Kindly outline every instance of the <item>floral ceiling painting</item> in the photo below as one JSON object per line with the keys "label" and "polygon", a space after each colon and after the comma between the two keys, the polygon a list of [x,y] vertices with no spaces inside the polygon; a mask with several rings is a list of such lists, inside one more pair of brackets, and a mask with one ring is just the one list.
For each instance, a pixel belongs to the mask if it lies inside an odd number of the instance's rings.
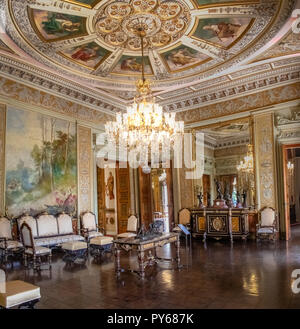
{"label": "floral ceiling painting", "polygon": [[16,216],[26,212],[33,214],[45,210],[53,214],[63,211],[70,213],[76,211],[77,193],[77,162],[76,139],[76,128],[74,123],[36,113],[13,108],[9,108],[7,112],[7,128],[6,149],[10,150],[6,156],[6,204],[9,214]]}

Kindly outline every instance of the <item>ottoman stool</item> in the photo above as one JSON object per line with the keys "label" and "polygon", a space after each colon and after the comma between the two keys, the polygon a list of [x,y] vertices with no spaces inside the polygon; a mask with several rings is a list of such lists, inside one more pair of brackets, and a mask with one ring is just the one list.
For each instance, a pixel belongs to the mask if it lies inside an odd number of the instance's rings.
{"label": "ottoman stool", "polygon": [[40,292],[40,288],[36,286],[26,282],[18,280],[14,281],[8,281],[4,283],[5,290],[0,292],[0,308],[10,308],[16,306],[20,308],[34,308],[34,305],[39,301],[41,297]]}
{"label": "ottoman stool", "polygon": [[75,241],[71,242],[63,243],[61,246],[65,253],[63,260],[68,264],[74,264],[78,260],[80,264],[84,264],[86,262],[88,255],[87,243],[86,242],[78,241]]}
{"label": "ottoman stool", "polygon": [[113,239],[113,237],[105,236],[101,236],[93,238],[90,241],[89,248],[90,246],[90,252],[91,256],[97,257],[101,257],[102,256],[106,253],[108,253],[112,251]]}

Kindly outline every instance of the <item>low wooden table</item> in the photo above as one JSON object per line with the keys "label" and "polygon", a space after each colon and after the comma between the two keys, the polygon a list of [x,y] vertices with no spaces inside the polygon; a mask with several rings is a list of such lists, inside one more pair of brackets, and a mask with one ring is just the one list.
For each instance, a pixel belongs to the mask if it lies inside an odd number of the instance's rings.
{"label": "low wooden table", "polygon": [[[156,252],[156,247],[161,247],[169,243],[174,243],[176,247],[176,257],[177,267],[180,268],[180,243],[179,234],[171,232],[173,233],[166,233],[158,237],[151,239],[147,240],[143,240],[136,238],[121,238],[113,240],[114,247],[115,263],[115,271],[117,276],[119,277],[121,272],[124,272],[125,270],[121,268],[120,261],[120,256],[121,250],[128,252],[132,250],[136,250],[138,254],[138,257],[139,271],[129,270],[131,272],[137,272],[143,280],[145,277],[145,267],[148,265],[154,265],[159,260],[165,260],[172,261],[173,258],[169,259],[157,257]],[[148,256],[145,260],[145,254],[148,250]]]}

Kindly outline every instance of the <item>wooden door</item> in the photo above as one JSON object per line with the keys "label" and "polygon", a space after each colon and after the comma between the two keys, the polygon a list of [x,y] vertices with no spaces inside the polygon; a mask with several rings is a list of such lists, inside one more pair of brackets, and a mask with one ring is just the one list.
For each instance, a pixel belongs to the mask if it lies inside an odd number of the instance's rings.
{"label": "wooden door", "polygon": [[209,192],[210,194],[210,176],[204,174],[203,177],[203,202],[205,206],[208,206],[207,202],[208,202],[207,196]]}
{"label": "wooden door", "polygon": [[129,167],[125,168],[119,168],[119,164],[117,164],[116,174],[117,180],[117,206],[118,228],[118,234],[126,232],[127,228],[128,216],[129,218],[130,212],[130,184],[129,171]]}
{"label": "wooden door", "polygon": [[104,173],[104,169],[102,168],[98,168],[97,166],[97,196],[98,216],[98,226],[105,229],[105,223],[106,225],[105,216],[105,190]]}
{"label": "wooden door", "polygon": [[151,174],[145,174],[140,167],[138,168],[139,172],[139,188],[140,208],[140,212],[141,224],[144,224],[145,228],[148,229],[150,222],[151,224],[153,220],[152,211],[152,200],[151,193],[152,195],[151,180]]}
{"label": "wooden door", "polygon": [[173,229],[174,225],[174,214],[173,195],[173,185],[172,172],[172,168],[166,168],[167,178],[167,182],[168,200],[168,205],[169,223],[169,227],[170,231]]}

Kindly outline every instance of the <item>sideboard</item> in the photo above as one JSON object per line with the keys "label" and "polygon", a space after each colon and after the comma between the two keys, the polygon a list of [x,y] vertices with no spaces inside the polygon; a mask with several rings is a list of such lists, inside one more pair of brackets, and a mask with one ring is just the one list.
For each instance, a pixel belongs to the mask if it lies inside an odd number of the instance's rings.
{"label": "sideboard", "polygon": [[248,213],[248,209],[232,208],[221,209],[211,208],[191,208],[191,228],[193,237],[197,237],[202,236],[204,241],[209,237],[216,238],[214,239],[229,238],[232,242],[234,238],[238,238],[247,239],[249,232]]}

